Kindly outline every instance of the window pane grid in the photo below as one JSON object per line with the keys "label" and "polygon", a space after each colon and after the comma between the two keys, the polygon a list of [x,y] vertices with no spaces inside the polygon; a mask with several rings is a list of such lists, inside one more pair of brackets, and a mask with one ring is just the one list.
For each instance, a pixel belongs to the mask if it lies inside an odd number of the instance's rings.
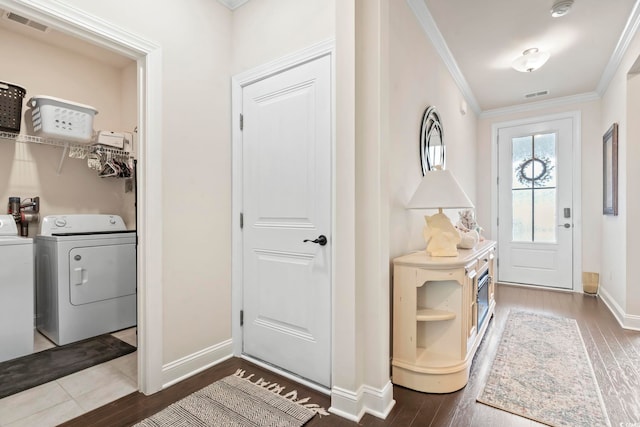
{"label": "window pane grid", "polygon": [[529,242],[552,243],[556,241],[556,189],[556,136],[553,132],[548,134],[532,135],[512,139],[512,161],[513,165],[512,184],[512,239],[516,241]]}

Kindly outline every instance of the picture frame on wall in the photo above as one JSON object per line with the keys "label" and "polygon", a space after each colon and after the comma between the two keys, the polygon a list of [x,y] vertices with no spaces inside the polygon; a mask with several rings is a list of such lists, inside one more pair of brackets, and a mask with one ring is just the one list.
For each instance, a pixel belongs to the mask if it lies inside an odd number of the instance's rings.
{"label": "picture frame on wall", "polygon": [[618,215],[618,124],[615,122],[603,136],[603,215]]}

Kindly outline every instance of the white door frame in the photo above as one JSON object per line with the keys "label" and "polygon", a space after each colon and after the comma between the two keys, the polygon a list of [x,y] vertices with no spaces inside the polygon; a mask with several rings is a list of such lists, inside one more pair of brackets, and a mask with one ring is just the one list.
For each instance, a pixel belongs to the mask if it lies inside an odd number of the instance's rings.
{"label": "white door frame", "polygon": [[[335,43],[332,39],[309,47],[300,51],[241,73],[232,77],[232,257],[232,329],[233,351],[234,356],[247,358],[242,353],[242,329],[240,325],[240,311],[243,306],[242,238],[242,233],[240,227],[240,215],[242,211],[242,178],[243,174],[242,149],[242,133],[240,129],[240,116],[242,109],[242,92],[244,87],[258,81],[299,65],[327,55],[331,57],[331,174],[331,202],[332,206],[331,221],[331,236],[335,236],[335,208],[336,204],[335,197],[336,191],[335,164]],[[322,392],[329,394],[329,390],[316,384],[291,375],[284,371],[275,369],[280,374]],[[335,295],[335,263],[331,263],[331,294]],[[335,245],[332,245],[331,257],[335,260]],[[334,320],[334,307],[332,303],[331,308],[331,319]],[[332,367],[334,360],[334,350],[332,345],[331,363]],[[274,370],[274,366],[262,364],[265,368]],[[261,364],[254,359],[248,358],[254,363]]]}
{"label": "white door frame", "polygon": [[[548,121],[572,118],[572,135],[573,139],[572,154],[573,171],[572,175],[573,235],[572,241],[573,259],[572,289],[575,293],[581,289],[582,253],[581,174],[581,112],[576,110],[568,112],[495,123],[492,124],[491,145],[491,233],[493,240],[498,240],[498,228],[497,224],[498,216],[498,134],[500,128],[519,126]],[[498,260],[500,250],[498,246]]]}
{"label": "white door frame", "polygon": [[106,21],[67,4],[48,0],[0,0],[0,7],[30,18],[80,39],[111,50],[137,61],[137,70],[138,176],[137,234],[138,238],[137,269],[138,303],[138,389],[145,394],[151,394],[163,389],[162,368],[162,220],[162,105],[162,62],[160,46]]}

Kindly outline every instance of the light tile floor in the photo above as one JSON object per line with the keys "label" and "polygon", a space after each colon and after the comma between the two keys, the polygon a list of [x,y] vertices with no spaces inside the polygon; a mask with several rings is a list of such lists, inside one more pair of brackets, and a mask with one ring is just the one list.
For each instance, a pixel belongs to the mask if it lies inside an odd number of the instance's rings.
{"label": "light tile floor", "polygon": [[[0,400],[0,427],[52,427],[120,398],[137,390],[137,352],[86,369]],[[136,347],[136,327],[112,334],[118,338]],[[34,351],[40,351],[55,346],[36,331],[34,339]]]}

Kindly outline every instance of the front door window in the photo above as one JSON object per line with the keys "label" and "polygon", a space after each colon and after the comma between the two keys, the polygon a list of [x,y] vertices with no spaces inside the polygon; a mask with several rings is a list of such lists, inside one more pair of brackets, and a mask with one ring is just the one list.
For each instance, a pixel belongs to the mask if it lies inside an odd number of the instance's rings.
{"label": "front door window", "polygon": [[512,241],[519,242],[555,243],[557,239],[556,214],[557,210],[556,167],[556,133],[546,133],[512,138],[512,145]]}

